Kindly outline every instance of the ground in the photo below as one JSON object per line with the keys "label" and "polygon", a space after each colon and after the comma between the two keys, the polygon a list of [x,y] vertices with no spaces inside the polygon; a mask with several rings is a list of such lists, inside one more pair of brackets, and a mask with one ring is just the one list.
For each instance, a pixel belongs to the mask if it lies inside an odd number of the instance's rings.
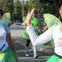
{"label": "ground", "polygon": [[36,59],[33,58],[33,53],[32,46],[30,44],[29,51],[29,57],[25,57],[25,41],[22,37],[24,30],[21,26],[20,28],[11,28],[11,34],[13,41],[15,45],[15,47],[19,61],[20,62],[47,62],[45,61],[49,59],[48,58],[52,55],[53,55],[54,51],[53,53],[53,49],[54,48],[50,47],[43,45],[39,47],[38,48],[38,56],[40,56]]}

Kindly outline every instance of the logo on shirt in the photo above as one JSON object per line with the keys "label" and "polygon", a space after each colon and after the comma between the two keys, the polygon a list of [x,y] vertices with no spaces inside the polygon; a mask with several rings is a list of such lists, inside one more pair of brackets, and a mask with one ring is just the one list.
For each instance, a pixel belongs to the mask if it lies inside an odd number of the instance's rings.
{"label": "logo on shirt", "polygon": [[59,40],[62,40],[62,38],[59,38]]}

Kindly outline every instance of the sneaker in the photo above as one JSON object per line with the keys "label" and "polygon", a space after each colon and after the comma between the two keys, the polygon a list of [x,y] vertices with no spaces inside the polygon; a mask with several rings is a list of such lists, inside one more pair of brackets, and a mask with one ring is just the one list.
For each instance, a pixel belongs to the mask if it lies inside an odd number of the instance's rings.
{"label": "sneaker", "polygon": [[30,56],[28,55],[30,54],[25,54],[26,57]]}
{"label": "sneaker", "polygon": [[37,59],[38,57],[39,56],[35,56],[34,59]]}
{"label": "sneaker", "polygon": [[29,56],[28,51],[28,47],[26,47],[25,50],[25,56]]}

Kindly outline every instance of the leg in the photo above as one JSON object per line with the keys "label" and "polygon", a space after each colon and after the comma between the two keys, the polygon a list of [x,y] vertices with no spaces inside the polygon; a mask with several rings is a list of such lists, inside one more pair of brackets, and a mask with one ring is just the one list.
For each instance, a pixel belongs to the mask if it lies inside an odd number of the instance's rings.
{"label": "leg", "polygon": [[37,53],[37,47],[35,46],[33,46],[34,56],[34,58],[38,58]]}
{"label": "leg", "polygon": [[28,49],[30,44],[30,40],[26,39],[26,46],[25,50],[26,48],[25,53],[26,53],[25,56],[29,56],[28,53]]}
{"label": "leg", "polygon": [[30,40],[26,39],[26,47],[29,47],[30,43]]}

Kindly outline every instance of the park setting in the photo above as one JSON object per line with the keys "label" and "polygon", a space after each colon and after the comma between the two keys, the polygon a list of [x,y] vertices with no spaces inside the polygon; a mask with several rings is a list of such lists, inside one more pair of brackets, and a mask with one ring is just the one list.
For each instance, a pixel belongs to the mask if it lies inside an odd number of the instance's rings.
{"label": "park setting", "polygon": [[0,0],[0,62],[62,62],[62,0]]}

